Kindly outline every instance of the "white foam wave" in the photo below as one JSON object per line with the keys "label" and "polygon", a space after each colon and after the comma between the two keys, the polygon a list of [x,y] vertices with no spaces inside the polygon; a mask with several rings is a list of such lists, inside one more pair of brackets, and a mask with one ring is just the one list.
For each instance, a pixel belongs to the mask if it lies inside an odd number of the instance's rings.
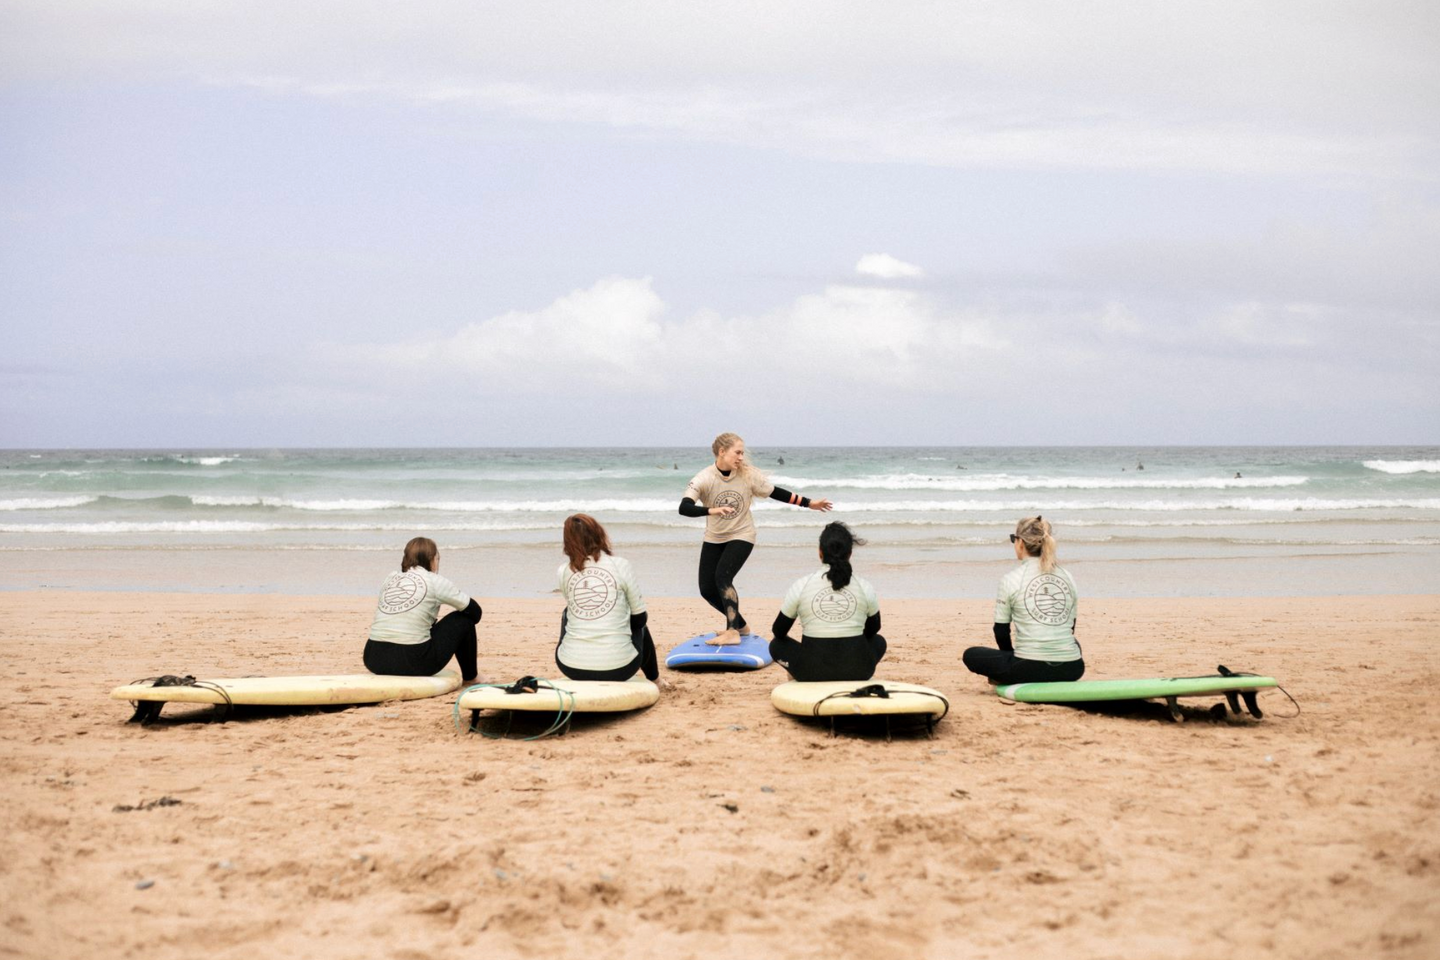
{"label": "white foam wave", "polygon": [[233,507],[265,507],[327,512],[350,511],[358,512],[407,509],[425,509],[425,504],[408,504],[401,501],[370,499],[304,500],[274,497],[205,495],[190,497],[191,502],[198,506]]}
{"label": "white foam wave", "polygon": [[207,496],[190,496],[191,502],[198,506],[231,507],[266,507],[325,512],[360,512],[409,510],[459,513],[548,512],[676,512],[679,500],[645,499],[495,501],[456,501],[410,502],[391,500],[340,499],[336,500],[302,500],[274,497],[240,496]]}
{"label": "white foam wave", "polygon": [[[298,532],[330,532],[353,533],[376,532],[414,532],[417,528],[415,524],[378,523],[372,524],[314,524],[192,520],[155,522],[137,521],[112,521],[81,523],[0,524],[0,533],[27,534],[65,534],[98,535],[151,533],[208,534]],[[516,523],[475,521],[467,523],[425,524],[424,531],[493,532],[559,530],[556,523]]]}
{"label": "white foam wave", "polygon": [[1363,462],[1363,466],[1369,469],[1391,474],[1435,473],[1440,472],[1440,460],[1415,460],[1401,461],[1369,460]]}
{"label": "white foam wave", "polygon": [[[1161,512],[1233,510],[1256,511],[1278,511],[1384,509],[1440,509],[1440,498],[1391,499],[1252,498],[1240,497],[1225,499],[1185,500],[1150,499],[1144,500],[980,500],[976,499],[934,500],[836,501],[836,509],[848,513],[907,513],[1008,512],[1041,509],[1052,511],[1128,511]],[[326,512],[426,511],[454,513],[676,513],[677,500],[653,498],[577,500],[473,501],[408,502],[393,500],[302,500],[274,497],[238,496],[193,496],[189,498],[196,506],[229,507],[261,507]],[[757,512],[788,511],[794,508],[764,500],[756,500],[752,506]]]}
{"label": "white foam wave", "polygon": [[71,496],[67,497],[41,498],[24,498],[0,500],[0,511],[40,510],[49,509],[58,509],[76,507],[95,502],[98,498],[91,496]]}
{"label": "white foam wave", "polygon": [[1307,483],[1309,478],[1302,476],[1283,476],[1244,478],[1206,477],[1192,478],[1036,477],[990,474],[959,477],[938,477],[915,474],[894,474],[846,478],[806,478],[773,476],[772,481],[783,487],[808,490],[845,489],[906,490],[930,490],[960,492],[987,492],[1013,490],[1218,490],[1294,487]]}
{"label": "white foam wave", "polygon": [[1341,511],[1367,509],[1408,509],[1440,510],[1440,498],[1392,499],[1337,499],[1303,498],[1274,499],[1239,497],[1231,499],[1181,500],[1088,501],[1084,500],[994,500],[912,500],[861,502],[836,501],[835,510],[841,513],[930,512],[935,513],[970,512],[1010,512],[1042,509],[1047,512],[1069,511],[1194,512],[1226,510],[1287,512],[1298,511]]}
{"label": "white foam wave", "polygon": [[163,462],[202,466],[216,466],[245,459],[238,454],[210,456],[200,456],[173,454],[170,455],[140,458],[140,462],[145,463]]}

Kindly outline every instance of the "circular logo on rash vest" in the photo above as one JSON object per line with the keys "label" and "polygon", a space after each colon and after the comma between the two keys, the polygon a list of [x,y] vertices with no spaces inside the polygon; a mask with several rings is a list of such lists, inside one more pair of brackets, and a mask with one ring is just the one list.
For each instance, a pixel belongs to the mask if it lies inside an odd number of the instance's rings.
{"label": "circular logo on rash vest", "polygon": [[1050,625],[1062,625],[1068,621],[1067,613],[1073,601],[1073,596],[1068,582],[1062,578],[1051,574],[1043,574],[1030,581],[1025,591],[1024,602],[1026,611],[1038,622]]}
{"label": "circular logo on rash vest", "polygon": [[415,608],[424,600],[427,594],[427,585],[423,577],[413,572],[392,574],[383,584],[379,606],[381,612],[387,614],[400,614]]}
{"label": "circular logo on rash vest", "polygon": [[572,615],[583,620],[594,620],[604,616],[614,609],[619,593],[617,581],[611,573],[603,568],[592,567],[580,572],[572,574],[568,582],[569,606]]}
{"label": "circular logo on rash vest", "polygon": [[836,591],[823,591],[816,594],[811,603],[812,612],[820,619],[832,623],[844,622],[853,615],[857,606],[856,597],[847,589]]}
{"label": "circular logo on rash vest", "polygon": [[735,510],[735,514],[730,517],[721,519],[737,519],[743,512],[745,508],[745,499],[740,492],[732,490],[724,490],[715,499],[715,506],[722,508],[728,507]]}

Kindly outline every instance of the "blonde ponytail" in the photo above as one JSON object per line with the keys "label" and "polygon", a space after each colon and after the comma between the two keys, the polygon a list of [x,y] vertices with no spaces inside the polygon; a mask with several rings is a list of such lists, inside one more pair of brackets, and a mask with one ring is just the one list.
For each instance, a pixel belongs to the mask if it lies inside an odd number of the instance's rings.
{"label": "blonde ponytail", "polygon": [[1052,533],[1051,525],[1040,516],[1022,519],[1017,525],[1015,537],[1023,542],[1028,555],[1039,558],[1042,573],[1051,573],[1057,565],[1057,545]]}

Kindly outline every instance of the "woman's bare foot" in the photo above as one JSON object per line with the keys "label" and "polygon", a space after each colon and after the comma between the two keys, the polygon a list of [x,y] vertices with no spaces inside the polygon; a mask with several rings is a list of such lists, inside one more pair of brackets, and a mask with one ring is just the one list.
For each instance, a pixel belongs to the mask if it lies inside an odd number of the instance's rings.
{"label": "woman's bare foot", "polygon": [[734,645],[740,643],[740,632],[735,629],[727,629],[711,639],[705,642],[709,645],[714,645],[718,646],[727,645]]}

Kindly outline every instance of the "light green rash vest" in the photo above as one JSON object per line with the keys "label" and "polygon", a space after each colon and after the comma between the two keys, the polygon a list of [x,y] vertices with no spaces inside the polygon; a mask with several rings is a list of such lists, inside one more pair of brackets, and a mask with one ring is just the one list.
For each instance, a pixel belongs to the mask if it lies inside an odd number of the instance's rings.
{"label": "light green rash vest", "polygon": [[836,591],[825,574],[830,570],[827,564],[816,572],[795,582],[790,588],[781,604],[780,613],[800,621],[803,638],[836,638],[861,636],[868,617],[878,612],[878,600],[874,589],[869,582],[853,574],[846,587]]}
{"label": "light green rash vest", "polygon": [[1078,593],[1073,578],[1062,568],[1057,566],[1048,574],[1041,572],[1039,558],[1028,557],[1003,577],[998,588],[994,621],[998,623],[1012,623],[1012,640],[1016,657],[1028,660],[1051,662],[1070,662],[1081,658],[1081,652],[1073,634],[1072,625],[1077,615]]}
{"label": "light green rash vest", "polygon": [[602,671],[622,667],[635,658],[637,651],[633,643],[629,620],[631,615],[646,612],[645,603],[631,565],[625,559],[602,553],[598,561],[588,559],[580,572],[572,571],[567,560],[558,570],[559,587],[567,605],[566,631],[557,653],[561,662],[572,668]]}
{"label": "light green rash vest", "polygon": [[445,577],[418,566],[404,572],[395,571],[383,583],[377,603],[377,610],[368,636],[372,640],[401,644],[420,644],[430,640],[430,630],[443,603],[461,611],[469,605],[471,598]]}

